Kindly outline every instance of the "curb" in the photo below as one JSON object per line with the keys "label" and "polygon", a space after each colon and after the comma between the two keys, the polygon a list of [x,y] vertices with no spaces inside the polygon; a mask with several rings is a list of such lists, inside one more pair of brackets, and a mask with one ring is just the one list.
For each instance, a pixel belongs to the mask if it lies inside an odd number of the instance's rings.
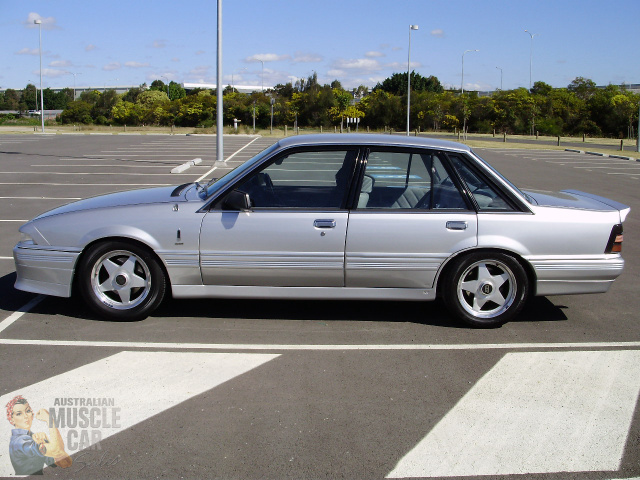
{"label": "curb", "polygon": [[640,162],[640,158],[631,157],[627,156],[617,155],[606,154],[599,152],[588,151],[572,149],[566,149],[564,151],[577,153],[582,154],[594,155],[603,157],[607,158],[611,158],[627,160]]}

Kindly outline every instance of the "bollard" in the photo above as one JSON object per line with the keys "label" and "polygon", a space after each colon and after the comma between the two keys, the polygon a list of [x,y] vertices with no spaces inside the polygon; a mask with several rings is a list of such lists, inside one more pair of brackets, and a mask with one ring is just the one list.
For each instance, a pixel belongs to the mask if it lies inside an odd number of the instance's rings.
{"label": "bollard", "polygon": [[284,133],[285,138],[287,135],[288,130],[288,126],[286,125],[285,124]]}
{"label": "bollard", "polygon": [[620,141],[620,151],[623,151],[624,149],[624,143],[623,145],[624,140],[622,138]]}
{"label": "bollard", "polygon": [[321,124],[320,129],[320,133],[323,133],[323,127]]}
{"label": "bollard", "polygon": [[536,131],[536,140],[538,140],[539,136],[539,131]]}
{"label": "bollard", "polygon": [[585,140],[585,135],[583,132],[583,140],[582,140],[584,144]]}
{"label": "bollard", "polygon": [[503,143],[506,143],[507,139],[506,132],[507,131],[503,132]]}
{"label": "bollard", "polygon": [[493,138],[495,138],[495,129],[493,129]]}
{"label": "bollard", "polygon": [[559,135],[557,138],[557,146],[560,146],[561,138]]}

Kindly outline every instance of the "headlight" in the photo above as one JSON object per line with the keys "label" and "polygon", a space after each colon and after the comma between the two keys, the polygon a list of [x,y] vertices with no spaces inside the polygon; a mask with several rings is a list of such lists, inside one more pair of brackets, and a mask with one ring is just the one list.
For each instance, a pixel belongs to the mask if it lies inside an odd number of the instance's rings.
{"label": "headlight", "polygon": [[23,244],[31,245],[35,245],[35,242],[31,236],[26,233],[22,232],[20,232],[20,243]]}

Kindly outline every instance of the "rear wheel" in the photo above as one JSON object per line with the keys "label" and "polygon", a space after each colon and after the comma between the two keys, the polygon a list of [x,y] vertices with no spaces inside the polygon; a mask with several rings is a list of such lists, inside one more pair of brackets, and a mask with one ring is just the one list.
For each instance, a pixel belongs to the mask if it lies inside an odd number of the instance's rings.
{"label": "rear wheel", "polygon": [[81,261],[78,271],[78,286],[84,300],[98,315],[113,320],[136,320],[144,318],[157,308],[162,301],[166,288],[166,279],[157,259],[146,249],[135,244],[121,241],[109,241],[94,246]]}
{"label": "rear wheel", "polygon": [[452,267],[447,271],[443,280],[443,299],[446,305],[453,314],[466,323],[473,326],[487,328],[499,326],[512,319],[520,312],[527,298],[529,287],[528,279],[523,267],[516,259],[508,254],[497,253],[477,253],[465,256],[456,261]]}

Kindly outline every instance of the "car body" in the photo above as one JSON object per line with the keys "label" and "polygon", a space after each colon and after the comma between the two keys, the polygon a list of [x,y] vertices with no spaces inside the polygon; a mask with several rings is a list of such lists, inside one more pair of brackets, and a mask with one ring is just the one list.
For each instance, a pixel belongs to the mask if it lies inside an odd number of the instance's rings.
{"label": "car body", "polygon": [[440,296],[453,314],[472,326],[486,327],[500,325],[516,316],[530,295],[605,293],[625,266],[621,256],[622,224],[630,208],[615,201],[577,191],[550,192],[522,192],[463,144],[417,137],[348,134],[342,135],[307,135],[284,138],[229,173],[205,186],[196,183],[110,194],[75,202],[42,214],[19,228],[24,238],[14,247],[18,289],[68,298],[76,290],[99,315],[114,319],[144,318],[158,306],[169,289],[175,298],[237,298],[403,300],[432,300]]}

